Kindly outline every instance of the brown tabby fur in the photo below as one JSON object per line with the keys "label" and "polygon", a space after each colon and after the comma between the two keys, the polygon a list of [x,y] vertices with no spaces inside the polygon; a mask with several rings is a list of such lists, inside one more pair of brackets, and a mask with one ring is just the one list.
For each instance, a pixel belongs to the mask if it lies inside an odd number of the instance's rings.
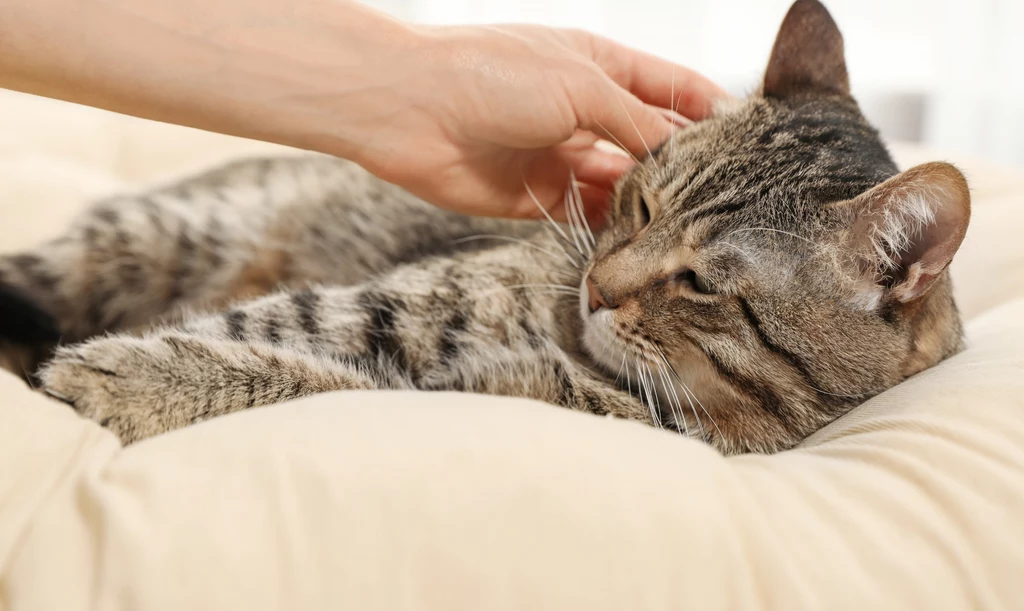
{"label": "brown tabby fur", "polygon": [[65,235],[30,252],[0,258],[0,331],[11,359],[21,353],[31,367],[59,337],[61,345],[39,373],[44,389],[130,442],[225,413],[335,389],[400,388],[478,392],[535,398],[572,409],[636,420],[700,438],[728,453],[786,449],[859,403],[962,349],[961,328],[946,269],[968,227],[969,195],[961,174],[946,164],[927,164],[901,174],[851,98],[839,33],[824,7],[814,0],[797,0],[781,28],[761,92],[718,109],[714,117],[678,133],[620,182],[606,228],[592,240],[586,228],[467,218],[438,210],[344,162],[319,156],[245,161],[145,194],[102,201],[75,222]]}

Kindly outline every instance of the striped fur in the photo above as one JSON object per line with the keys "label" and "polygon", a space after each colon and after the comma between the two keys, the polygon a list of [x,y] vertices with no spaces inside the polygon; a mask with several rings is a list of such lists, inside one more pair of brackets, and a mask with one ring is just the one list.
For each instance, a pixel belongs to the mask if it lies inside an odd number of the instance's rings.
{"label": "striped fur", "polygon": [[[577,410],[663,426],[704,440],[725,452],[774,451],[789,447],[860,402],[961,349],[961,330],[945,267],[959,243],[946,235],[967,225],[959,210],[966,192],[950,167],[922,169],[903,182],[887,152],[844,89],[845,65],[832,84],[791,73],[807,66],[779,54],[800,44],[777,45],[764,90],[677,134],[619,183],[607,226],[592,242],[585,228],[468,218],[436,209],[348,163],[318,156],[243,161],[145,193],[98,202],[55,241],[0,259],[0,332],[9,366],[30,372],[46,358],[39,375],[45,391],[132,441],[227,413],[330,390],[379,388],[465,391],[533,398]],[[820,3],[798,0],[779,35],[781,43],[835,29]]]}

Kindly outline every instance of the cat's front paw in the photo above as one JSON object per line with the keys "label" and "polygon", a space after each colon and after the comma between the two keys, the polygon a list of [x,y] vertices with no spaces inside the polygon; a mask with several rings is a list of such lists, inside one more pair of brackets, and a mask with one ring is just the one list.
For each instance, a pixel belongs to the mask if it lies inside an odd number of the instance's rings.
{"label": "cat's front paw", "polygon": [[271,404],[331,390],[375,388],[376,384],[369,376],[341,361],[266,344],[252,344],[213,338],[202,338],[178,331],[169,330],[150,337],[110,336],[59,349],[53,360],[40,373],[44,391],[74,407],[80,414],[106,426],[127,443],[186,426],[205,419],[251,407]]}
{"label": "cat's front paw", "polygon": [[[113,336],[61,348],[40,373],[44,392],[72,406],[81,414],[109,428],[127,443],[167,431],[183,416],[181,408],[191,401],[183,395],[182,388],[190,382],[179,377],[192,368],[175,363],[175,349],[160,339]],[[177,424],[182,427],[188,421]]]}

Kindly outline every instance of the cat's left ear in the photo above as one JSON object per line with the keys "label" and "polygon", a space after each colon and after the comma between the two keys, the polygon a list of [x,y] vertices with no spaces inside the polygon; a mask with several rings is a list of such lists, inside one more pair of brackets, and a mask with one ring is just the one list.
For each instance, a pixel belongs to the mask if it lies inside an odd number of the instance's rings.
{"label": "cat's left ear", "polygon": [[905,303],[923,296],[949,265],[964,239],[970,218],[970,195],[967,183],[960,171],[950,164],[935,162],[916,166],[890,179],[855,198],[832,206],[844,216],[849,230],[847,247],[866,263],[866,267],[878,274],[876,281],[881,287],[885,298]]}
{"label": "cat's left ear", "polygon": [[844,45],[842,35],[827,9],[817,0],[796,0],[785,17],[776,38],[765,74],[762,91],[766,97],[782,98],[801,93],[849,95],[851,90],[844,55]]}

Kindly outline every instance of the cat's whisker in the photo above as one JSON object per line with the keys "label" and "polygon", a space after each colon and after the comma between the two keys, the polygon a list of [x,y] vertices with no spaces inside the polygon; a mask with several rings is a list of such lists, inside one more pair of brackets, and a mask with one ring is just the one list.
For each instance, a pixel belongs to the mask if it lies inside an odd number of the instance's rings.
{"label": "cat's whisker", "polygon": [[750,254],[739,246],[730,242],[720,240],[715,243],[717,244],[727,246],[737,251],[742,257],[748,261],[752,261],[753,259]]}
{"label": "cat's whisker", "polygon": [[[683,380],[672,364],[670,362],[662,349],[658,347],[660,357],[681,387],[686,395],[692,410],[694,400],[709,419],[717,431],[720,437],[724,439],[724,436],[713,417],[696,395]],[[700,424],[700,420],[697,416],[694,409],[694,414]]]}
{"label": "cat's whisker", "polygon": [[[656,348],[660,358],[662,367],[672,372],[682,389],[690,407],[701,434],[703,440],[706,436],[703,425],[696,411],[691,397],[692,393],[687,386],[679,377],[678,374],[668,361],[663,352],[660,348]],[[681,403],[675,390],[675,384],[672,384],[672,391],[675,395],[677,402]],[[687,435],[689,438],[689,431],[684,418],[683,420]]]}
{"label": "cat's whisker", "polygon": [[616,98],[617,102],[636,132],[647,152],[648,158],[652,156],[651,150],[642,135],[638,127],[622,101],[620,98]]}
{"label": "cat's whisker", "polygon": [[625,363],[626,355],[624,351],[623,354],[622,361],[616,375],[614,382],[615,385],[618,385]]}
{"label": "cat's whisker", "polygon": [[677,394],[674,388],[674,384],[670,384],[669,376],[663,364],[659,362],[654,362],[658,368],[663,387],[666,393],[666,397],[669,401],[672,414],[677,426],[682,423],[686,436],[690,437],[688,426],[682,413],[681,403]]}
{"label": "cat's whisker", "polygon": [[529,185],[524,176],[522,179],[523,184],[528,194],[533,202],[554,229],[568,242],[569,238],[561,228],[554,220],[548,211],[540,202]]}
{"label": "cat's whisker", "polygon": [[[629,369],[628,365],[625,369],[626,377],[626,384],[627,392],[632,399],[631,377],[630,379]],[[626,354],[624,350],[623,356],[624,360],[626,358]]]}
{"label": "cat's whisker", "polygon": [[841,398],[856,399],[860,399],[862,400],[869,396],[876,394],[882,391],[884,389],[879,389],[863,394],[850,394],[832,393],[813,386],[808,387],[820,394]]}
{"label": "cat's whisker", "polygon": [[640,161],[628,148],[624,146],[622,142],[617,138],[606,128],[598,121],[595,120],[595,122],[616,145],[633,159],[636,163],[640,164]]}
{"label": "cat's whisker", "polygon": [[20,367],[22,371],[24,380],[32,391],[36,391],[40,389],[38,387],[34,382],[34,376],[30,375],[26,366],[25,363],[21,363]]}
{"label": "cat's whisker", "polygon": [[641,364],[644,368],[646,378],[648,382],[651,393],[652,403],[656,403],[656,413],[660,416],[661,413],[660,396],[657,391],[656,381],[647,361],[642,361]]}
{"label": "cat's whisker", "polygon": [[[677,96],[673,93],[673,104],[672,111],[678,113],[678,107],[684,92],[682,88]],[[674,77],[674,70],[673,75]]]}
{"label": "cat's whisker", "polygon": [[588,253],[592,255],[591,246],[596,246],[596,240],[586,217],[581,193],[579,187],[579,183],[576,179],[574,171],[570,170],[570,184],[577,208],[578,214],[586,233],[589,238]]}
{"label": "cat's whisker", "polygon": [[[542,227],[551,235],[554,240],[554,244],[559,248],[561,252],[565,254],[577,269],[580,269],[580,262],[576,261],[569,252],[558,239],[559,236],[555,235],[547,224],[542,224]],[[582,253],[580,253],[581,257],[582,259]]]}
{"label": "cat's whisker", "polygon": [[505,288],[546,288],[556,290],[564,290],[573,293],[574,295],[578,295],[580,290],[579,287],[575,287],[570,285],[550,284],[544,283],[527,283],[529,284],[506,285]]}
{"label": "cat's whisker", "polygon": [[652,418],[657,428],[663,428],[659,414],[654,405],[654,393],[652,387],[653,377],[649,382],[646,376],[640,362],[636,362],[637,374],[641,384],[642,395],[649,410]]}
{"label": "cat's whisker", "polygon": [[[559,254],[531,243],[524,239],[494,234],[480,234],[452,240],[451,244],[460,244],[472,241],[476,241],[489,239],[516,243],[548,255],[554,258],[559,258]],[[562,252],[568,259],[571,264],[578,269],[580,265],[575,261],[563,250]]]}
{"label": "cat's whisker", "polygon": [[[672,110],[675,111],[676,104],[675,103],[675,72],[674,67],[671,70],[670,100],[670,104],[672,104]],[[670,150],[674,158],[675,149],[674,138],[670,137]]]}
{"label": "cat's whisker", "polygon": [[645,406],[649,408],[652,419],[656,424],[658,420],[656,417],[653,406],[650,402],[650,396],[646,386],[646,380],[643,375],[638,363],[634,361],[634,366],[636,367],[636,371],[639,387],[638,391],[641,399]]}
{"label": "cat's whisker", "polygon": [[576,222],[575,215],[570,205],[570,192],[568,189],[563,197],[563,201],[568,225],[576,248],[583,256],[583,249],[581,245],[580,237]]}
{"label": "cat's whisker", "polygon": [[773,228],[763,227],[754,227],[752,228],[743,228],[734,230],[723,237],[727,238],[732,235],[745,232],[762,231],[782,234],[802,240],[820,249],[821,245],[810,239],[792,232]]}
{"label": "cat's whisker", "polygon": [[570,232],[574,239],[578,250],[583,254],[583,248],[580,243],[585,244],[582,234],[578,226],[571,194],[571,188],[567,187],[563,197],[563,201],[567,222],[570,228]]}
{"label": "cat's whisker", "polygon": [[[696,421],[701,434],[701,439],[707,439],[705,430],[694,405],[695,396],[688,386],[683,383],[680,383],[685,396]],[[701,405],[701,408],[712,421],[717,430],[717,425],[711,417]]]}
{"label": "cat's whisker", "polygon": [[569,298],[578,299],[579,295],[579,289],[570,289],[556,285],[512,285],[510,286],[502,286],[477,293],[480,297],[488,296],[508,290],[529,290],[554,295],[560,298]]}
{"label": "cat's whisker", "polygon": [[649,382],[654,401],[657,405],[656,416],[659,428],[663,428],[663,424],[661,421],[661,405],[660,396],[657,391],[655,378],[650,368],[649,363],[645,362],[644,364],[647,370]]}
{"label": "cat's whisker", "polygon": [[657,364],[660,374],[662,374],[662,383],[665,387],[667,392],[671,393],[675,403],[672,411],[673,415],[676,419],[677,424],[682,423],[687,437],[690,437],[690,429],[683,414],[683,403],[679,399],[679,394],[676,390],[676,386],[669,375],[665,363],[659,362]]}

